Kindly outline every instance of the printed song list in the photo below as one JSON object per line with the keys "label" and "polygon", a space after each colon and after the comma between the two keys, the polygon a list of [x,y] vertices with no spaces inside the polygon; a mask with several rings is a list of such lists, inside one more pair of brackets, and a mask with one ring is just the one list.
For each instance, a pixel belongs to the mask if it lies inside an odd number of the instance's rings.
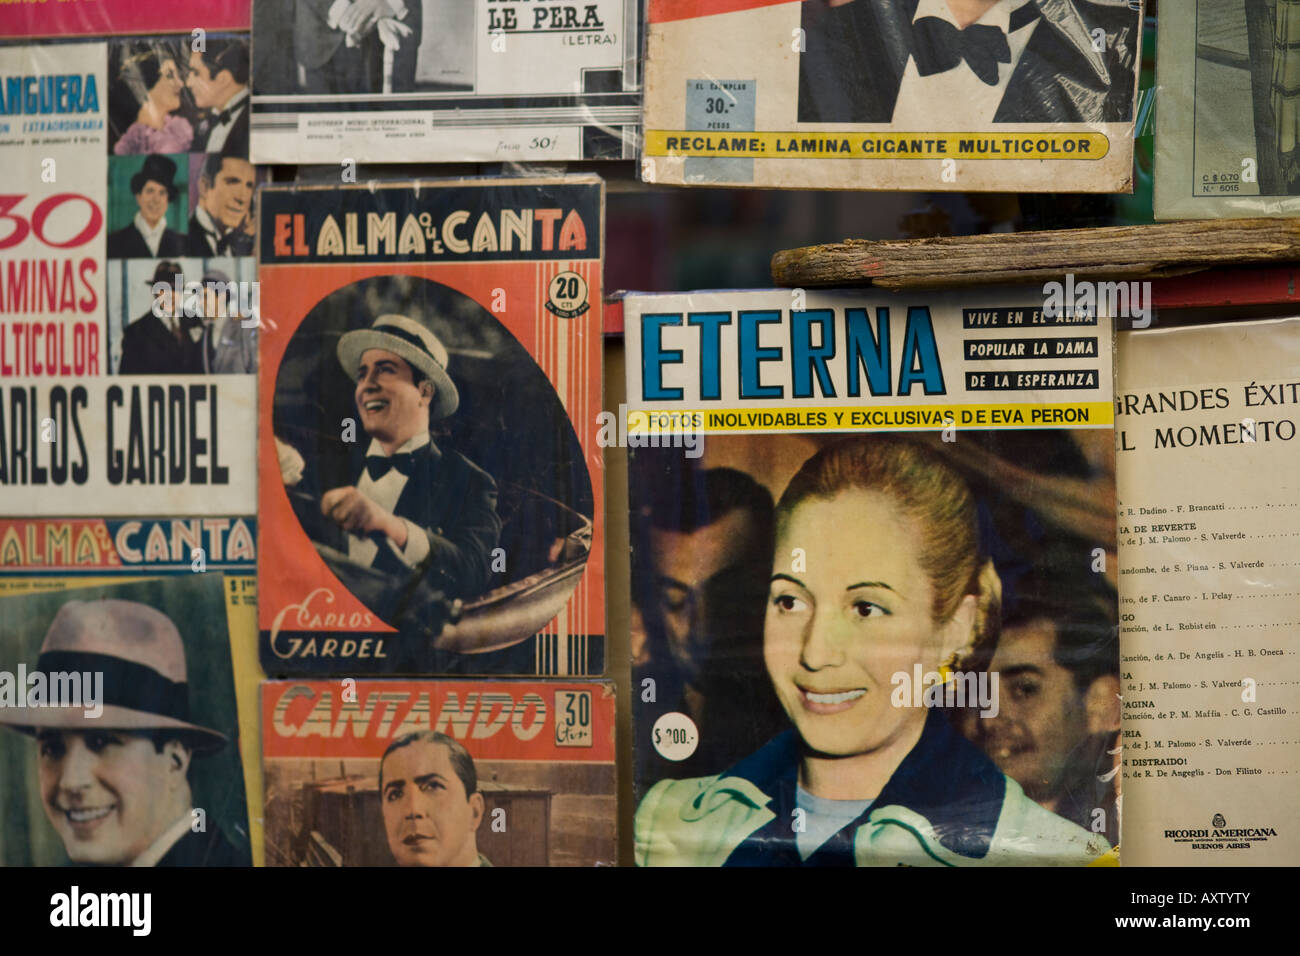
{"label": "printed song list", "polygon": [[[1122,860],[1128,864],[1208,865],[1295,864],[1300,853],[1300,825],[1294,811],[1300,791],[1300,513],[1297,474],[1300,446],[1292,424],[1300,405],[1262,406],[1261,379],[1204,385],[1188,377],[1176,388],[1143,374],[1175,364],[1194,349],[1196,359],[1217,358],[1223,374],[1225,358],[1255,356],[1254,373],[1268,368],[1266,343],[1281,323],[1293,340],[1300,336],[1300,322],[1254,323],[1213,336],[1221,327],[1130,335],[1121,345],[1121,392],[1119,404],[1119,566],[1123,771]],[[1284,380],[1269,378],[1270,394],[1285,398]],[[1295,382],[1295,365],[1278,370]]]}

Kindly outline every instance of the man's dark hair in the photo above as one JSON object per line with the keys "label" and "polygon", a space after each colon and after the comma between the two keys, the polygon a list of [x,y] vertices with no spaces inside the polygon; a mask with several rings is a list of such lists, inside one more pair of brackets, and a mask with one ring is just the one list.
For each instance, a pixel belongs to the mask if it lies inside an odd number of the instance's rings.
{"label": "man's dark hair", "polygon": [[246,158],[231,152],[222,152],[207,154],[201,172],[201,179],[210,186],[214,184],[226,160],[231,159],[248,162]]}
{"label": "man's dark hair", "polygon": [[379,769],[379,789],[382,801],[383,787],[383,765],[388,755],[397,750],[416,742],[424,742],[443,745],[448,749],[450,762],[457,776],[463,784],[467,798],[477,792],[477,773],[472,757],[460,742],[449,736],[437,731],[424,730],[410,733],[393,740],[386,749],[381,757]]}
{"label": "man's dark hair", "polygon": [[763,541],[771,540],[774,506],[771,494],[748,474],[732,468],[718,467],[701,471],[685,470],[676,487],[659,486],[660,494],[651,488],[651,502],[648,516],[650,528],[688,533],[714,524],[733,511],[741,509],[749,511],[754,519],[753,529]]}
{"label": "man's dark hair", "polygon": [[211,77],[215,79],[220,72],[229,70],[235,83],[246,86],[249,80],[249,52],[247,46],[243,41],[231,39],[208,39],[206,43],[206,49],[199,51],[202,62],[206,65]]}
{"label": "man's dark hair", "polygon": [[637,450],[630,466],[629,484],[632,500],[647,502],[633,512],[632,601],[644,612],[649,612],[653,605],[654,573],[650,561],[650,532],[654,530],[690,533],[718,522],[734,511],[745,510],[753,516],[751,526],[764,562],[769,558],[774,526],[774,503],[770,492],[746,473],[727,467],[699,469],[682,459],[679,451],[667,452]]}
{"label": "man's dark hair", "polygon": [[[1058,665],[1070,671],[1078,691],[1084,694],[1097,678],[1119,675],[1118,636],[1111,607],[1116,597],[1109,586],[1095,581],[1100,576],[1091,572],[1089,561],[1080,555],[1074,562],[1053,560],[1037,566],[1017,581],[1013,594],[1004,595],[1002,628],[1022,626],[1037,620],[1050,621],[1054,631],[1053,658]],[[1072,570],[1076,563],[1081,570]]]}

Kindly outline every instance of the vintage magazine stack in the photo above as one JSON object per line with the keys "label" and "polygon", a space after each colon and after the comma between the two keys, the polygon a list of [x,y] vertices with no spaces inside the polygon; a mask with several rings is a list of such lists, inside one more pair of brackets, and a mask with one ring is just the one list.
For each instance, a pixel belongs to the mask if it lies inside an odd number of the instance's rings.
{"label": "vintage magazine stack", "polygon": [[[256,417],[255,226],[246,111],[237,95],[248,83],[248,25],[221,4],[200,20],[118,4],[114,21],[84,20],[73,7],[51,13],[46,37],[0,45],[5,105],[0,138],[7,223],[0,258],[4,284],[0,325],[0,552],[3,760],[6,766],[0,860],[9,865],[107,864],[246,865],[263,860],[261,763],[258,737]],[[192,49],[193,29],[205,39],[203,52]]]}
{"label": "vintage magazine stack", "polygon": [[[606,1],[543,21],[485,4],[398,3],[378,22],[359,23],[358,5],[258,3],[254,19],[246,2],[214,4],[209,19],[153,14],[125,1],[33,20],[32,38],[0,45],[1,143],[7,180],[0,333],[0,601],[4,601],[0,704],[6,774],[0,854],[5,863],[191,866],[591,866],[617,863],[614,686],[606,681],[604,488],[596,428],[602,397],[603,183],[597,176],[432,180],[363,185],[269,187],[270,171],[249,161],[622,158],[639,120],[636,5]],[[539,88],[534,65],[561,57],[570,65]],[[539,108],[553,121],[544,130],[523,122]]]}
{"label": "vintage magazine stack", "polygon": [[[1205,266],[1182,246],[1112,276],[1110,262],[1080,277],[1054,252],[1098,240],[1088,229],[1054,235],[1028,264],[994,241],[1025,216],[983,217],[991,208],[1064,209],[1067,228],[1118,219],[1139,237],[1159,220],[1295,217],[1300,186],[1300,1],[1280,0],[1022,0],[220,0],[194,5],[70,0],[5,5],[0,35],[0,757],[0,865],[126,867],[1276,866],[1300,863],[1297,417],[1300,347],[1293,278],[1167,278]],[[700,266],[638,270],[654,243],[699,250],[666,209],[698,198],[701,223],[731,202],[798,207],[802,235],[830,242],[834,207],[880,209],[857,232],[920,239],[786,251],[809,279],[711,289]],[[974,271],[929,242],[969,221],[991,224]],[[791,235],[746,224],[767,258]],[[558,880],[545,893],[571,911],[576,890]],[[626,293],[625,276],[659,276],[657,287]]]}

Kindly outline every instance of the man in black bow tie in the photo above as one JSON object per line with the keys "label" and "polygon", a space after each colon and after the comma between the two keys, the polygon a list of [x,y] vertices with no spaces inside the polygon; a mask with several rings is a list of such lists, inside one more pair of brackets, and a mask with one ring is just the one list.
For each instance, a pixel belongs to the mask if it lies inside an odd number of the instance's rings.
{"label": "man in black bow tie", "polygon": [[456,451],[438,449],[429,435],[430,421],[449,417],[459,405],[458,391],[446,371],[448,355],[440,340],[423,324],[402,315],[382,315],[368,329],[350,331],[340,338],[337,353],[343,368],[356,383],[355,399],[361,426],[370,439],[364,470],[355,485],[330,489],[321,496],[321,512],[347,532],[347,554],[352,562],[396,573],[407,579],[415,572],[447,597],[470,598],[485,591],[491,574],[492,551],[497,545],[502,524],[496,512],[497,489],[491,476]]}
{"label": "man in black bow tie", "polygon": [[198,140],[191,148],[197,152],[225,152],[234,156],[247,157],[249,150],[249,55],[246,42],[239,39],[214,39],[207,40],[204,50],[191,52],[186,83],[197,106],[207,111],[200,128]]}
{"label": "man in black bow tie", "polygon": [[210,153],[205,159],[199,183],[199,201],[190,220],[187,255],[202,258],[217,256],[247,256],[253,254],[253,236],[247,229],[255,183],[254,169],[247,159],[227,153]]}
{"label": "man in black bow tie", "polygon": [[1141,45],[1141,18],[1132,0],[805,0],[801,7],[805,41],[800,59],[798,122],[889,123],[903,131],[960,131],[984,128],[994,123],[1116,123],[1131,119],[1134,94],[1134,69]]}

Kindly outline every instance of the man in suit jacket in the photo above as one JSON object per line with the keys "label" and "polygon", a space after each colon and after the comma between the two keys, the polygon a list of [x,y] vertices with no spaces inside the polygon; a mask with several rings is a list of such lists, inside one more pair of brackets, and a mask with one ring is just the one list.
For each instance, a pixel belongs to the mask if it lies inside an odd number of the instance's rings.
{"label": "man in suit jacket", "polygon": [[182,272],[179,262],[165,261],[158,264],[151,282],[154,292],[154,302],[150,311],[127,326],[123,334],[122,355],[118,373],[123,375],[138,374],[194,374],[202,371],[201,356],[197,345],[181,318],[181,303],[175,300],[175,277]]}
{"label": "man in suit jacket", "polygon": [[244,324],[245,318],[241,316],[232,295],[235,285],[226,273],[214,269],[206,271],[202,279],[204,300],[202,333],[199,342],[202,370],[206,374],[254,374],[257,367],[257,328],[255,323]]}
{"label": "man in suit jacket", "polygon": [[401,92],[414,90],[417,53],[421,37],[422,0],[296,0],[292,34],[294,56],[300,69],[305,94],[378,94],[382,92],[384,48],[393,46],[392,91]]}
{"label": "man in suit jacket", "polygon": [[253,254],[253,236],[246,229],[254,193],[255,175],[253,166],[247,159],[228,153],[209,153],[205,159],[199,181],[199,201],[190,220],[187,255],[202,258],[217,256],[247,256]]}
{"label": "man in suit jacket", "polygon": [[184,642],[171,618],[156,609],[135,601],[105,599],[89,601],[69,600],[60,607],[42,642],[37,672],[97,671],[103,678],[97,696],[98,714],[86,696],[87,709],[52,702],[38,707],[0,708],[0,724],[34,737],[39,745],[38,772],[43,808],[73,864],[129,866],[249,866],[252,859],[227,841],[216,821],[196,813],[189,775],[193,759],[218,752],[229,742],[225,733],[191,722]]}
{"label": "man in suit jacket", "polygon": [[202,152],[224,152],[234,156],[247,157],[249,153],[249,55],[246,42],[238,39],[212,39],[207,41],[204,51],[191,51],[186,85],[198,107],[206,112],[191,150]]}
{"label": "man in suit jacket", "polygon": [[1128,0],[804,0],[801,18],[806,40],[800,59],[798,122],[887,123],[920,131],[979,129],[994,123],[1108,123],[1128,121],[1132,114],[1136,61],[1140,55],[1142,23]]}
{"label": "man in suit jacket", "polygon": [[347,556],[355,563],[389,572],[402,588],[423,582],[447,598],[471,598],[484,592],[491,577],[492,550],[497,546],[502,524],[496,512],[497,488],[491,476],[456,451],[439,449],[429,436],[429,422],[449,417],[459,405],[458,391],[446,371],[447,349],[423,324],[402,315],[382,315],[369,328],[348,332],[339,340],[337,355],[344,369],[356,382],[355,399],[361,426],[370,439],[365,466],[354,485],[330,489],[321,496],[321,513],[347,533]]}
{"label": "man in suit jacket", "polygon": [[131,177],[130,186],[139,210],[131,223],[107,236],[107,255],[111,258],[149,258],[182,256],[185,250],[186,238],[182,234],[167,227],[166,216],[168,205],[177,198],[178,189],[174,182],[177,169],[175,162],[166,156],[152,154],[145,157],[142,167]]}

